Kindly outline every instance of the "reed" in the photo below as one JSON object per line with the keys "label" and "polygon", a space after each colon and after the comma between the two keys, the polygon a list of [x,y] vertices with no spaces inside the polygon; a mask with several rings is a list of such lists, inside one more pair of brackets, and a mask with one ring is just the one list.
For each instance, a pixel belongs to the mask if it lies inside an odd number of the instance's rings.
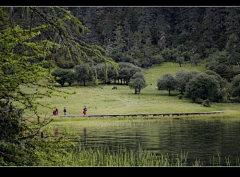
{"label": "reed", "polygon": [[69,151],[71,155],[71,160],[73,160],[74,161],[70,163],[79,166],[133,166],[142,166],[140,167],[149,166],[186,166],[187,158],[186,154],[184,154],[173,156],[168,156],[170,155],[164,153],[160,155],[156,155],[156,154],[140,148],[138,151],[133,150],[129,150],[125,148],[120,147],[116,150],[111,150],[107,147],[99,147],[87,148],[83,147],[80,149],[73,149]]}
{"label": "reed", "polygon": [[210,162],[204,162],[196,158],[195,162],[189,165],[188,158],[188,153],[182,151],[181,154],[171,155],[167,153],[163,153],[159,155],[144,149],[140,147],[136,150],[128,149],[125,147],[120,146],[115,150],[110,148],[106,146],[99,146],[95,145],[95,146],[88,147],[81,145],[68,150],[68,154],[61,157],[61,161],[65,163],[61,166],[74,166],[91,167],[95,166],[96,167],[112,167],[114,166],[121,167],[176,167],[195,166],[193,167],[206,166],[240,166],[240,159],[237,157],[235,165],[230,157],[221,158],[219,154],[210,158]]}

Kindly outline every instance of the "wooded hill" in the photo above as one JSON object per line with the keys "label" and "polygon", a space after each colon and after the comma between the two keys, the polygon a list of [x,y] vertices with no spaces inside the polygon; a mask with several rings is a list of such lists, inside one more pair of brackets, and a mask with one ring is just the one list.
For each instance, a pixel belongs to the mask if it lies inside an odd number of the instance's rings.
{"label": "wooded hill", "polygon": [[86,41],[92,44],[96,44],[103,47],[116,62],[130,62],[142,67],[148,67],[153,64],[157,64],[168,61],[178,62],[180,65],[185,62],[190,62],[197,65],[200,59],[205,59],[207,67],[215,71],[222,76],[227,76],[232,77],[239,72],[238,66],[240,61],[240,57],[239,53],[240,47],[239,39],[240,33],[239,23],[240,19],[240,7],[65,7],[75,16],[90,30],[84,37]]}

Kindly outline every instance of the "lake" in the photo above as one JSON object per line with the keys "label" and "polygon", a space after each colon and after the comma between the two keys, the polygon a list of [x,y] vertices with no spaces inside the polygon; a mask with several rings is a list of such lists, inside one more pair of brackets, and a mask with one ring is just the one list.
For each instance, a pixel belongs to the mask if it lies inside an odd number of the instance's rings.
{"label": "lake", "polygon": [[188,166],[192,166],[196,160],[200,160],[202,164],[207,166],[212,164],[213,158],[216,160],[221,162],[221,165],[225,165],[226,158],[231,159],[231,165],[236,164],[236,159],[240,158],[240,120],[214,119],[179,119],[165,118],[163,119],[159,119],[139,121],[116,121],[116,124],[105,123],[104,120],[97,126],[80,128],[76,125],[72,126],[71,129],[77,132],[82,137],[81,141],[86,147],[97,146],[107,146],[111,149],[118,149],[119,147],[124,147],[128,149],[133,149],[137,151],[140,148],[148,150],[157,154],[166,153],[171,155],[178,154],[178,155],[183,154],[187,155],[187,162]]}

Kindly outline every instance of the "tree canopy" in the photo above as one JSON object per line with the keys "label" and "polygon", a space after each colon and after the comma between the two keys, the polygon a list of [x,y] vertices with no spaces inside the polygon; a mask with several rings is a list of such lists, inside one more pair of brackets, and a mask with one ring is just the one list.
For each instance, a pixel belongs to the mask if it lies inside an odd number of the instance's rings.
{"label": "tree canopy", "polygon": [[[217,101],[215,100],[219,97],[220,91],[220,85],[219,83],[214,76],[201,73],[192,78],[187,84],[186,87],[186,97],[190,98],[195,102],[199,102],[199,100],[197,99],[204,100],[208,99],[211,101]],[[201,100],[200,102],[202,102]]]}
{"label": "tree canopy", "polygon": [[[13,164],[11,165],[21,164],[28,165],[37,164],[38,160],[37,158],[39,150],[45,153],[40,147],[44,144],[39,144],[37,139],[43,127],[50,123],[53,120],[46,117],[41,120],[38,114],[38,106],[42,106],[46,108],[50,108],[47,103],[42,103],[38,100],[46,97],[50,97],[58,95],[63,92],[51,85],[54,81],[49,68],[57,62],[58,51],[64,51],[73,62],[80,63],[84,61],[88,61],[93,63],[98,61],[111,63],[114,68],[118,66],[111,58],[107,56],[107,52],[100,46],[87,44],[81,37],[84,32],[88,30],[80,21],[64,8],[56,7],[0,7],[0,13],[1,22],[0,27],[1,31],[0,36],[0,106],[0,152],[1,156],[0,161],[0,165]],[[33,120],[29,121],[30,115],[26,115],[26,109],[35,115],[37,119],[33,116]],[[25,91],[25,87],[29,87],[31,91]],[[19,158],[21,155],[25,157],[24,159]]]}
{"label": "tree canopy", "polygon": [[169,97],[171,95],[171,91],[174,90],[175,90],[177,81],[176,80],[174,76],[172,74],[168,73],[166,74],[164,74],[161,79],[160,77],[157,82],[158,90],[168,90]]}

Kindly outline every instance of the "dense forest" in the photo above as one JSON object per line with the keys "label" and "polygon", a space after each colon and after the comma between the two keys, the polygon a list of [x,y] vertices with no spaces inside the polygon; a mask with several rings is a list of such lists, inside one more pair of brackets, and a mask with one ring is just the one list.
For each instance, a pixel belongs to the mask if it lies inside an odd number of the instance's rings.
{"label": "dense forest", "polygon": [[239,54],[240,45],[239,40],[240,30],[239,26],[240,18],[240,7],[68,7],[67,9],[71,11],[90,31],[83,37],[86,41],[92,44],[96,44],[102,46],[115,61],[130,62],[142,67],[148,67],[156,63],[160,63],[166,61],[172,61],[181,64],[185,62],[191,62],[196,65],[202,59],[206,59],[207,66],[218,73],[223,76],[236,71],[240,61]]}
{"label": "dense forest", "polygon": [[[185,63],[190,63],[197,66],[199,62],[204,63],[205,67],[213,72],[207,72],[208,75],[215,75],[218,81],[214,84],[218,88],[206,88],[201,91],[196,92],[204,92],[199,96],[188,96],[195,102],[201,102],[205,99],[211,97],[210,101],[229,101],[230,95],[234,97],[238,96],[238,92],[239,82],[236,76],[240,73],[240,45],[239,41],[240,31],[239,25],[240,17],[240,7],[66,7],[71,12],[90,30],[81,38],[85,41],[90,44],[102,46],[113,60],[119,64],[119,77],[114,73],[112,67],[108,65],[108,79],[105,78],[104,69],[104,65],[96,63],[92,69],[93,75],[97,76],[100,81],[107,83],[118,80],[118,82],[124,83],[132,85],[134,83],[129,82],[134,72],[132,66],[126,67],[126,63],[130,63],[140,68],[148,68],[155,64],[160,64],[164,62],[173,62],[178,63],[180,67]],[[165,89],[169,90],[169,96],[171,90],[179,90],[181,94],[192,95],[191,93],[185,93],[185,88],[188,80],[183,82],[182,77],[191,78],[191,73],[186,74],[179,72],[176,80],[173,76],[167,76],[167,80],[171,80],[175,79],[170,85],[166,86],[166,79],[162,81],[160,79],[157,84],[159,90]],[[56,62],[59,67],[66,69],[76,67],[74,63],[66,59],[66,55],[61,59],[57,58]],[[90,75],[81,79],[80,75],[84,73],[78,70],[78,81],[83,81],[85,86],[86,80],[93,81]],[[58,70],[54,74],[61,77],[64,74]],[[215,90],[215,94],[211,93],[206,94],[208,89]],[[65,79],[70,85],[74,79],[69,82]],[[61,85],[65,83],[59,80]],[[144,87],[144,83],[142,85],[138,87]]]}

